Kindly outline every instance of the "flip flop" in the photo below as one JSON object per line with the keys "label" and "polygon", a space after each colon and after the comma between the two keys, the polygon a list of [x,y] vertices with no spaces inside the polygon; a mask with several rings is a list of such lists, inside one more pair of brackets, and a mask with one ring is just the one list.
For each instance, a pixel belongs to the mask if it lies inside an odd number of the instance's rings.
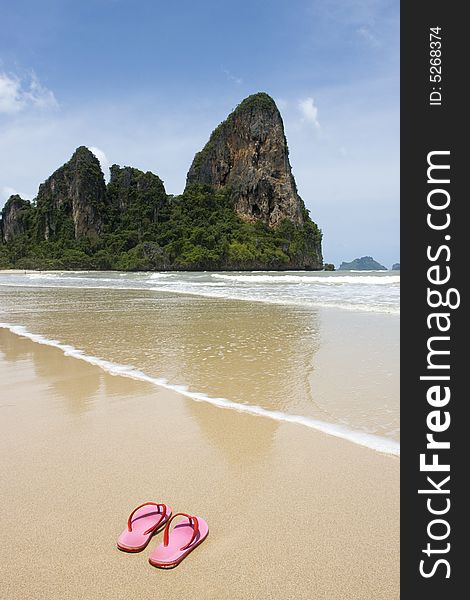
{"label": "flip flop", "polygon": [[160,530],[170,518],[172,509],[164,504],[159,504],[152,502],[146,502],[133,510],[128,519],[127,526],[118,538],[117,547],[121,550],[127,552],[140,552],[147,546],[152,536]]}
{"label": "flip flop", "polygon": [[[163,568],[171,568],[175,567],[207,537],[209,530],[208,525],[204,519],[183,513],[176,513],[167,522],[164,532],[164,538],[163,543],[156,547],[149,558],[150,564],[156,567]],[[180,516],[185,517],[184,521],[177,524],[170,535],[170,525],[174,518]]]}

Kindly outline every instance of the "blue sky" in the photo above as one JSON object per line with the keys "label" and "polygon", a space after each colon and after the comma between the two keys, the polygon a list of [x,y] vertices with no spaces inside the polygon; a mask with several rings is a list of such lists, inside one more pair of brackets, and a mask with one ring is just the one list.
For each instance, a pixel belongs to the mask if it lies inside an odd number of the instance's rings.
{"label": "blue sky", "polygon": [[41,181],[67,160],[78,145],[86,145],[94,149],[106,171],[110,164],[130,165],[159,174],[169,193],[181,193],[192,157],[201,148],[216,125],[248,94],[266,90],[277,102],[284,119],[293,169],[301,196],[324,233],[324,259],[335,264],[367,254],[388,266],[399,259],[399,0],[281,0],[195,1],[63,0],[18,0],[14,3],[1,1],[2,23],[0,41],[0,207],[12,192],[33,198]]}

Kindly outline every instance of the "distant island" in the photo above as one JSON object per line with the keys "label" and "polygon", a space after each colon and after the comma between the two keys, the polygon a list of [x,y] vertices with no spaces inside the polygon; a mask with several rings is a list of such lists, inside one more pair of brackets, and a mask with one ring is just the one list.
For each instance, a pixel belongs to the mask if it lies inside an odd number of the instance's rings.
{"label": "distant island", "polygon": [[400,268],[400,263],[394,263],[392,266],[392,270],[398,270],[399,272]]}
{"label": "distant island", "polygon": [[338,270],[387,270],[387,268],[376,261],[370,256],[366,256],[359,258],[357,258],[350,262],[342,262]]}
{"label": "distant island", "polygon": [[144,172],[132,167],[113,165],[110,170],[110,182],[106,185],[99,161],[86,146],[79,147],[68,162],[54,172],[40,187],[36,198],[31,202],[16,195],[11,196],[2,210],[0,225],[0,268],[43,269],[152,270],[237,270],[260,269],[280,270],[295,269],[319,270],[323,268],[321,229],[312,221],[298,192],[291,168],[282,118],[273,99],[264,92],[247,97],[215,130],[206,145],[195,157],[188,173],[184,193],[178,196],[168,195],[161,179],[152,172]]}

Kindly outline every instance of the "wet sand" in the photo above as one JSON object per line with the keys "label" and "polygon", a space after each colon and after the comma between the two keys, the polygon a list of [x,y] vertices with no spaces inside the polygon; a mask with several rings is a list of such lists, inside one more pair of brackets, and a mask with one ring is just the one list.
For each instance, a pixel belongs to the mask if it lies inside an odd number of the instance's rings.
{"label": "wet sand", "polygon": [[[295,424],[278,422],[202,404],[148,384],[114,376],[63,353],[0,330],[0,446],[1,452],[0,479],[3,541],[0,552],[2,596],[9,599],[124,599],[132,598],[271,599],[394,599],[399,597],[399,460]],[[163,539],[160,533],[143,553],[132,555],[119,552],[114,544],[132,508],[146,500],[163,501],[176,510],[199,515],[209,521],[210,537],[175,570],[161,571],[148,565],[149,552]]]}

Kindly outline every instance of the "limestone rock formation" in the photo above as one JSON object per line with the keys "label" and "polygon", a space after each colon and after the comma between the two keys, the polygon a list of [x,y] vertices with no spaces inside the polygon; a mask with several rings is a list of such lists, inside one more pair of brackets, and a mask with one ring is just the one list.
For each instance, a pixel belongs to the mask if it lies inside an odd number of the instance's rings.
{"label": "limestone rock formation", "polygon": [[31,220],[31,211],[32,207],[31,203],[27,200],[22,199],[19,195],[12,195],[5,204],[1,213],[0,229],[1,231],[0,239],[6,243],[13,241],[16,237],[25,233],[30,226]]}
{"label": "limestone rock formation", "polygon": [[106,189],[103,174],[98,160],[88,148],[81,146],[74,153],[71,160],[58,169],[40,186],[37,198],[38,224],[37,232],[39,239],[52,240],[62,234],[63,228],[71,228],[75,239],[86,238],[95,239],[100,235],[106,214]]}
{"label": "limestone rock formation", "polygon": [[302,200],[298,195],[288,156],[288,150],[282,118],[274,101],[266,93],[258,93],[245,99],[213,133],[203,150],[196,155],[187,176],[187,186],[194,183],[206,184],[217,190],[223,188],[230,188],[235,210],[246,221],[261,220],[271,227],[276,228],[285,218],[297,225],[302,225],[308,217]]}
{"label": "limestone rock formation", "polygon": [[121,167],[115,164],[110,169],[110,181],[107,187],[108,200],[113,216],[113,224],[132,224],[137,222],[143,224],[158,223],[164,215],[168,203],[164,185],[161,179],[152,172],[145,172],[132,167]]}
{"label": "limestone rock formation", "polygon": [[338,270],[387,270],[387,268],[376,261],[370,256],[366,256],[359,258],[357,258],[350,262],[342,262]]}
{"label": "limestone rock formation", "polygon": [[162,181],[157,175],[131,167],[111,166],[111,179],[106,187],[98,159],[87,147],[79,147],[68,162],[54,172],[40,187],[36,200],[30,204],[15,195],[6,205],[0,223],[0,263],[17,268],[149,270],[246,270],[259,269],[280,270],[297,269],[318,270],[323,268],[321,248],[322,232],[312,220],[297,192],[288,157],[288,151],[282,120],[274,101],[266,94],[260,93],[245,99],[216,130],[203,150],[196,155],[188,175],[185,192],[177,196],[167,195]]}

